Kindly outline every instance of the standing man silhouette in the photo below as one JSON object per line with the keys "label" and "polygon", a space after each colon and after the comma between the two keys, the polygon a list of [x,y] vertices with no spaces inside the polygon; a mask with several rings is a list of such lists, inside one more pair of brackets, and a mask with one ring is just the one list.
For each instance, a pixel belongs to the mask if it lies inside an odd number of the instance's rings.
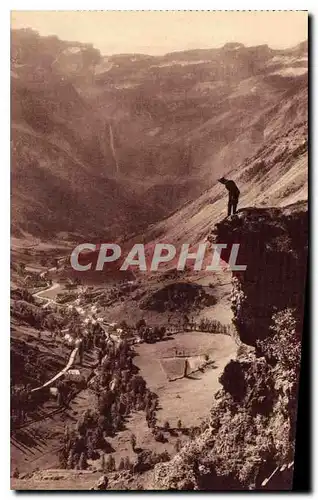
{"label": "standing man silhouette", "polygon": [[229,191],[228,210],[228,215],[229,217],[232,213],[232,209],[233,209],[233,213],[234,215],[237,211],[237,207],[239,199],[240,192],[237,186],[234,181],[227,179],[223,177],[219,179],[218,178],[218,182],[225,185],[226,189]]}

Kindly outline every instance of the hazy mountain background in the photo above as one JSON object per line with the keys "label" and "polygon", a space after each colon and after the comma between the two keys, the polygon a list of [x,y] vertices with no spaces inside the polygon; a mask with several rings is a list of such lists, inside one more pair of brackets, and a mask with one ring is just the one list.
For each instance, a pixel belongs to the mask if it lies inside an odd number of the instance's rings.
{"label": "hazy mountain background", "polygon": [[[188,231],[192,232],[191,217],[200,217],[200,209],[206,208],[198,232],[211,222],[211,215],[218,217],[225,204],[221,188],[215,185],[217,177],[228,173],[237,180],[247,203],[284,204],[307,198],[307,41],[289,50],[272,50],[269,46],[245,47],[239,43],[228,43],[223,48],[176,52],[160,56],[125,54],[104,57],[93,46],[76,42],[64,42],[54,36],[42,37],[30,29],[12,30],[11,76],[12,102],[12,231],[15,236],[35,235],[42,238],[63,237],[68,239],[122,237],[137,233],[174,213],[176,214],[162,223],[178,231],[177,220],[189,217]],[[162,232],[162,224],[154,230]]]}

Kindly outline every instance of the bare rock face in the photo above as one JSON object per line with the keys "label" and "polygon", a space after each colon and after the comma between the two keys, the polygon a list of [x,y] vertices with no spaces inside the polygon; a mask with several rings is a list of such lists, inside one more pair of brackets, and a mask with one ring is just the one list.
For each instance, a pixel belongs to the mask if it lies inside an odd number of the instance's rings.
{"label": "bare rock face", "polygon": [[[240,211],[234,216],[228,217],[216,226],[216,243],[227,243],[230,248],[233,243],[239,243],[238,264],[246,264],[246,271],[233,271],[232,308],[234,315],[234,322],[241,340],[246,344],[255,346],[257,340],[261,340],[267,337],[272,316],[275,310],[282,310],[289,307],[295,309],[298,313],[298,322],[301,328],[302,319],[304,291],[307,263],[307,245],[308,217],[305,204],[297,204],[293,206],[282,208],[247,208]],[[222,258],[228,262],[230,252],[222,251]]]}

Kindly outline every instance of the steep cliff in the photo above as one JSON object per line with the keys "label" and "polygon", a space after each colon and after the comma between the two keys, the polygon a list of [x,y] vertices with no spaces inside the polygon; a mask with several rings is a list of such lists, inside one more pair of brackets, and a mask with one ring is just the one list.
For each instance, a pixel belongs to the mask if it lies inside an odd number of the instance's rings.
{"label": "steep cliff", "polygon": [[[234,323],[242,342],[254,346],[257,340],[261,340],[267,337],[273,313],[287,308],[295,309],[298,313],[296,320],[301,329],[303,312],[303,292],[306,278],[307,258],[307,248],[308,215],[305,201],[282,209],[276,208],[247,208],[239,211],[237,215],[225,219],[215,227],[215,243],[227,243],[230,248],[232,243],[239,243],[238,263],[247,264],[246,271],[233,271],[232,309],[234,316]],[[228,254],[223,249],[222,258],[228,260]]]}
{"label": "steep cliff", "polygon": [[200,436],[188,444],[169,462],[157,465],[154,469],[152,487],[156,489],[185,490],[231,490],[262,489],[262,483],[276,467],[286,466],[287,473],[281,476],[281,483],[274,486],[279,489],[292,489],[292,466],[288,467],[293,462],[296,417],[297,413],[297,395],[302,327],[303,301],[307,259],[307,213],[304,204],[297,204],[283,209],[246,209],[220,223],[216,229],[216,241],[224,243],[240,243],[239,262],[248,266],[246,272],[233,272],[233,303],[234,321],[241,341],[257,347],[255,351],[242,343],[237,359],[229,362],[219,380],[223,388],[216,396],[217,401],[212,408],[210,419]]}

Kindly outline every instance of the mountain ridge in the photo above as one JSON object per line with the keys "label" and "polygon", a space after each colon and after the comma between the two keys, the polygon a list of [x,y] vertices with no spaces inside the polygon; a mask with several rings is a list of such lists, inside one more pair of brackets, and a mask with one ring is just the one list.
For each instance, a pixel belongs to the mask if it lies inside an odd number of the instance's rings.
{"label": "mountain ridge", "polygon": [[[103,57],[92,45],[73,42],[64,42],[55,37],[42,37],[31,30],[12,30],[12,142],[13,146],[12,229],[15,235],[29,233],[47,239],[61,232],[67,232],[70,238],[103,237],[118,238],[144,229],[200,196],[207,188],[212,187],[219,176],[233,170],[281,131],[306,119],[307,43],[288,50],[273,50],[267,46],[245,47],[240,44],[230,44],[218,49],[199,49],[156,56],[118,55]],[[48,213],[49,229],[45,227],[44,212]],[[50,184],[58,186],[58,191],[50,192]],[[25,178],[29,179],[26,191]]]}

